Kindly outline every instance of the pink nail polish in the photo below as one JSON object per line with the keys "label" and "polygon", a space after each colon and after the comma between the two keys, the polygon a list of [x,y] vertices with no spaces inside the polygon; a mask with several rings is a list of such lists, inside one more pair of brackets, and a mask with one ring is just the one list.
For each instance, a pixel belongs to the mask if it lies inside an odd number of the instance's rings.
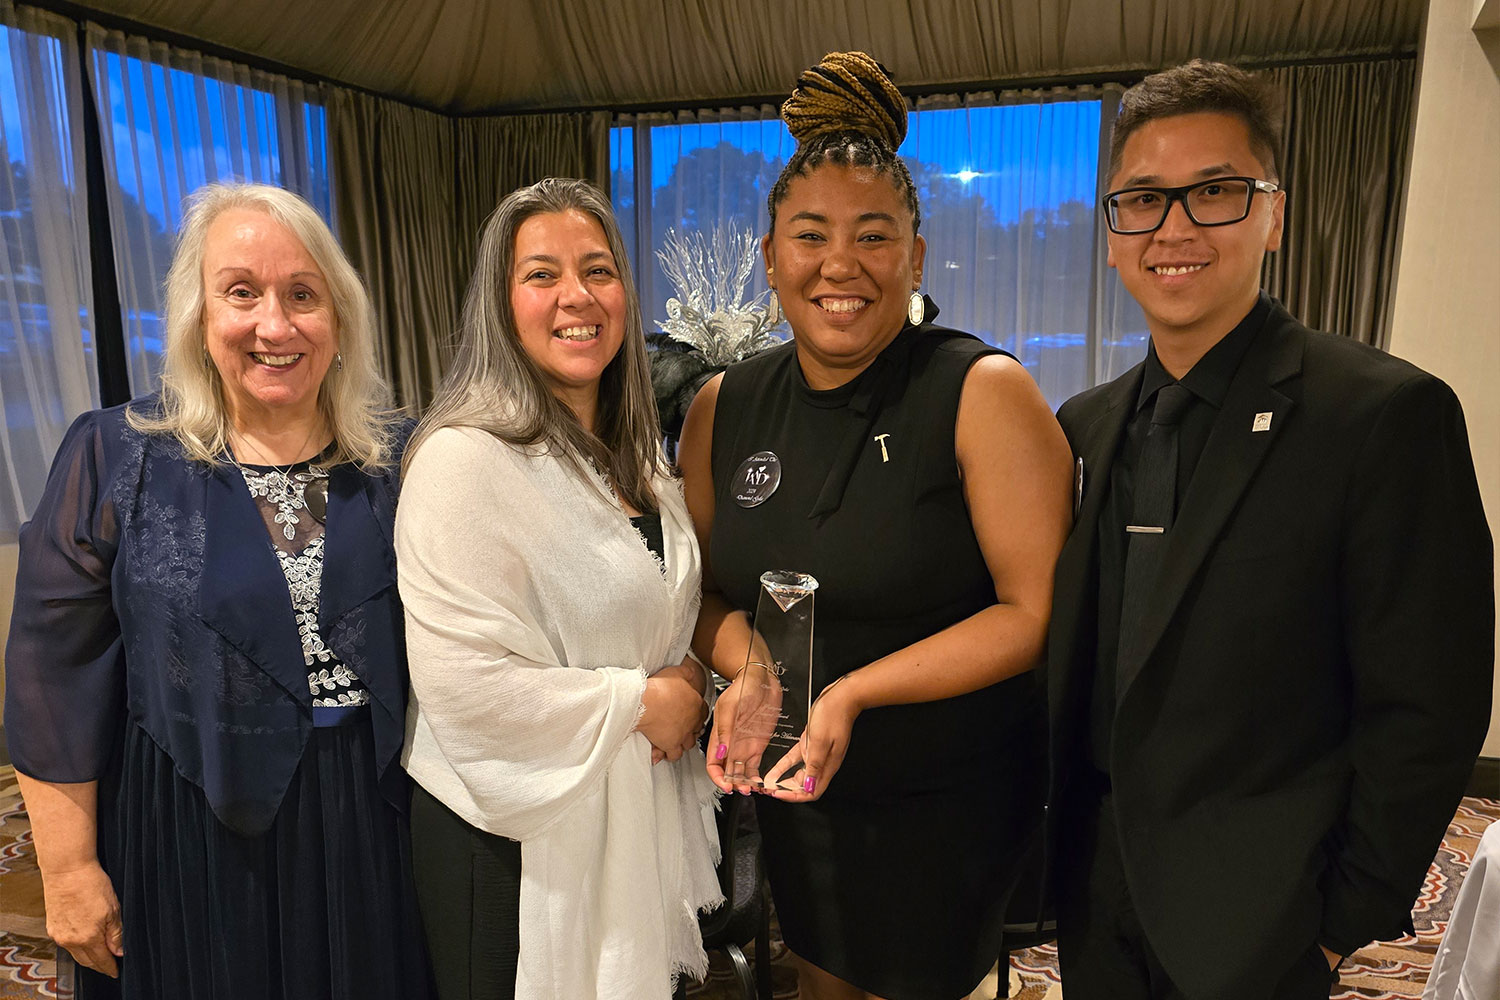
{"label": "pink nail polish", "polygon": [[727,755],[727,747],[724,743],[720,743],[717,748],[715,754],[715,761],[723,761]]}
{"label": "pink nail polish", "polygon": [[816,786],[816,777],[812,776],[808,776],[804,779],[803,786],[803,791],[809,794],[814,793]]}

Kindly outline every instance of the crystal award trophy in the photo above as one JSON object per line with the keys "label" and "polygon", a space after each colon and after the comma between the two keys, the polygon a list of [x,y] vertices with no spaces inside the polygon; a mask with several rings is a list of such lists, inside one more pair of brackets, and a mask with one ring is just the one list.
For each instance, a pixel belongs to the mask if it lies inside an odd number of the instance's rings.
{"label": "crystal award trophy", "polygon": [[741,692],[734,711],[725,764],[726,777],[731,782],[760,789],[777,788],[801,791],[801,783],[794,779],[795,767],[767,782],[783,758],[798,744],[808,721],[812,698],[811,668],[815,594],[819,582],[810,575],[792,571],[770,571],[763,574],[746,662],[739,679]]}

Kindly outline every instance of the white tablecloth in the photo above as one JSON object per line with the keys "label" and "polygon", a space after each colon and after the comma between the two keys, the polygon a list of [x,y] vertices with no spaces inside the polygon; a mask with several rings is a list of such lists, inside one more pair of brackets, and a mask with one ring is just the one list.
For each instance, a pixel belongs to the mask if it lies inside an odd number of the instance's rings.
{"label": "white tablecloth", "polygon": [[1468,873],[1464,877],[1445,936],[1437,953],[1433,969],[1422,995],[1423,1000],[1500,1000],[1500,821],[1490,825],[1481,840]]}

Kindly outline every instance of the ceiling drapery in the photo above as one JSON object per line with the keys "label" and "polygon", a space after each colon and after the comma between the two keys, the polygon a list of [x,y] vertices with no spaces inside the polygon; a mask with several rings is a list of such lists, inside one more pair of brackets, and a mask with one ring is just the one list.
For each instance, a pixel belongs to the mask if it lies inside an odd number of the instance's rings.
{"label": "ceiling drapery", "polygon": [[798,72],[832,49],[861,48],[879,57],[903,89],[1147,71],[1198,56],[1247,62],[1411,52],[1418,40],[1422,0],[1317,0],[1276,4],[1247,0],[910,0],[763,0],[749,5],[712,0],[556,0],[537,4],[500,0],[326,0],[314,5],[302,0],[86,0],[83,5],[454,115],[649,104],[709,104],[788,92]]}

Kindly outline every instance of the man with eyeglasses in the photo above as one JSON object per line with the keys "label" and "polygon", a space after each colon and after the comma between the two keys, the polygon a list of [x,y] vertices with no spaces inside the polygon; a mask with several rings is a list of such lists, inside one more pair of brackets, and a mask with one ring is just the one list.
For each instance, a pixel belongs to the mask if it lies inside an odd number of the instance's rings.
{"label": "man with eyeglasses", "polygon": [[1410,907],[1473,768],[1488,722],[1494,654],[1493,556],[1459,403],[1442,381],[1353,339],[1309,331],[1259,288],[1262,259],[1281,244],[1286,198],[1276,165],[1280,108],[1268,81],[1221,64],[1197,61],[1147,78],[1124,95],[1111,142],[1110,190],[1103,200],[1111,265],[1144,311],[1152,341],[1145,361],[1117,380],[1074,397],[1058,413],[1075,453],[1076,525],[1058,563],[1048,669],[1052,760],[1049,841],[1064,987],[1068,1000],[1327,998],[1339,961],[1362,945],[1410,931]]}

